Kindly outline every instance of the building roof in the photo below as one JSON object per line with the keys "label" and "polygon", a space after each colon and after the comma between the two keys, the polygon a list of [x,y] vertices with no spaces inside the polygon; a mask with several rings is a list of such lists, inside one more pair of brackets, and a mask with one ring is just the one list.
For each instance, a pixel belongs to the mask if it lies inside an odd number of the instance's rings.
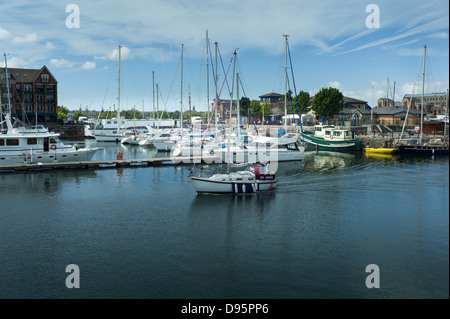
{"label": "building roof", "polygon": [[[401,113],[406,113],[408,109],[407,107],[396,107],[388,106],[390,107],[375,108],[373,109],[373,113],[379,115],[393,115]],[[416,110],[409,109],[409,114],[418,115],[420,115],[420,112],[416,112],[418,111]]]}
{"label": "building roof", "polygon": [[[446,92],[440,92],[436,93],[432,93],[424,94],[424,97],[430,97],[434,96],[438,97],[442,96],[446,96]],[[418,94],[412,94],[412,97],[415,98],[421,98],[422,96],[422,94],[420,93]],[[406,95],[402,98],[410,98],[411,96],[411,94],[404,94]]]}
{"label": "building roof", "polygon": [[360,100],[344,96],[344,103],[357,104],[365,104],[368,102]]}
{"label": "building roof", "polygon": [[280,97],[284,96],[284,95],[272,92],[273,93],[269,93],[262,95],[258,96],[261,98],[262,97]]}
{"label": "building roof", "polygon": [[[8,68],[8,72],[9,72],[11,76],[11,80],[21,83],[30,83],[34,82],[39,75],[44,69],[54,78],[54,77],[48,68],[44,65],[41,69],[36,69],[14,68]],[[0,83],[6,83],[6,78],[3,76],[5,71],[5,67],[1,68],[0,69],[0,74],[3,74],[0,78]]]}

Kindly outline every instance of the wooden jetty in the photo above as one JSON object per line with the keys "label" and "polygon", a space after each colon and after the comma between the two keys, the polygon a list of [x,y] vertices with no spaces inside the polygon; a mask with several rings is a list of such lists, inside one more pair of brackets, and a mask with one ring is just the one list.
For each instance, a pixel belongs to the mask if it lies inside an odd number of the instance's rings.
{"label": "wooden jetty", "polygon": [[203,163],[211,164],[212,163],[218,163],[219,158],[214,158],[207,161],[199,159],[194,159],[191,157],[182,157],[172,158],[168,157],[166,158],[150,158],[144,159],[102,160],[81,161],[67,162],[32,163],[0,164],[0,173],[32,172],[35,171],[58,170],[67,169],[92,169],[113,168],[136,167],[150,167],[166,165],[190,165],[195,162],[196,164]]}

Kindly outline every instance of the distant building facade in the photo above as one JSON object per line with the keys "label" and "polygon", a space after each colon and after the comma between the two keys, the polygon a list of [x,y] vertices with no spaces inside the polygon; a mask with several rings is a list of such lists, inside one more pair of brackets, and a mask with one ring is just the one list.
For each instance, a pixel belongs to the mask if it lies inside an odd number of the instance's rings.
{"label": "distant building facade", "polygon": [[259,97],[260,104],[268,103],[272,105],[272,107],[276,107],[281,100],[284,96],[284,95],[272,92],[272,93],[265,94],[260,96]]}
{"label": "distant building facade", "polygon": [[[423,111],[424,115],[427,114],[441,115],[445,113],[445,108],[448,104],[449,98],[445,92],[439,93],[424,94],[424,109]],[[422,101],[422,94],[406,94],[403,98],[402,102],[402,106],[407,107],[411,100],[411,104],[410,108],[420,110]]]}
{"label": "distant building facade", "polygon": [[36,115],[38,123],[44,123],[48,124],[57,123],[58,119],[57,117],[58,111],[57,107],[58,103],[57,93],[58,93],[57,82],[55,78],[47,67],[44,66],[40,69],[32,69],[8,68],[8,75],[5,68],[0,68],[0,99],[2,111],[5,112],[8,106],[8,93],[7,80],[9,83],[9,94],[11,106],[11,112],[13,116],[26,123],[36,124]]}

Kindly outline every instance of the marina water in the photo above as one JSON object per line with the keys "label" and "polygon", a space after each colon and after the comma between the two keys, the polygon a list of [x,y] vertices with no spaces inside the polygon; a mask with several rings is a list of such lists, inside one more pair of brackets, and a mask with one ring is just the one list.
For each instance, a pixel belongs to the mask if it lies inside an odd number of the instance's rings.
{"label": "marina water", "polygon": [[[306,152],[304,162],[279,163],[277,172],[278,186],[275,191],[263,194],[241,195],[197,195],[188,181],[191,166],[174,166],[61,170],[0,175],[0,298],[146,298],[150,299],[201,298],[265,298],[269,299],[352,298],[449,298],[449,157],[369,157],[362,153]],[[124,153],[124,159],[163,156],[148,148],[110,144],[103,149],[93,159],[114,158],[119,150]],[[68,289],[66,266],[74,264],[79,267],[80,289]],[[379,267],[379,288],[368,288],[366,267],[373,264]],[[227,169],[223,165],[197,166],[205,175]]]}

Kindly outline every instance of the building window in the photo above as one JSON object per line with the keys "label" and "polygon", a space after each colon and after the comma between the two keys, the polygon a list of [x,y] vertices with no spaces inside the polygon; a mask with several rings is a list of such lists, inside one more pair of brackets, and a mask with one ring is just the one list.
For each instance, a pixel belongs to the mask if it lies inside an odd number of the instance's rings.
{"label": "building window", "polygon": [[24,87],[24,91],[27,92],[32,92],[32,85],[30,84],[25,84]]}
{"label": "building window", "polygon": [[55,101],[55,96],[53,95],[47,95],[46,98],[46,102],[49,103],[54,103]]}
{"label": "building window", "polygon": [[49,81],[49,75],[47,74],[42,74],[41,77],[42,83],[48,83]]}
{"label": "building window", "polygon": [[36,85],[35,87],[36,93],[43,93],[44,91],[44,86],[42,85]]}
{"label": "building window", "polygon": [[37,102],[44,102],[44,98],[43,95],[37,95]]}
{"label": "building window", "polygon": [[46,92],[50,93],[54,93],[55,92],[55,88],[54,85],[47,85],[46,88]]}
{"label": "building window", "polygon": [[38,112],[43,113],[44,111],[44,106],[45,105],[41,104],[39,105],[38,106]]}
{"label": "building window", "polygon": [[29,103],[33,102],[33,96],[30,94],[26,94],[24,98],[24,102]]}

